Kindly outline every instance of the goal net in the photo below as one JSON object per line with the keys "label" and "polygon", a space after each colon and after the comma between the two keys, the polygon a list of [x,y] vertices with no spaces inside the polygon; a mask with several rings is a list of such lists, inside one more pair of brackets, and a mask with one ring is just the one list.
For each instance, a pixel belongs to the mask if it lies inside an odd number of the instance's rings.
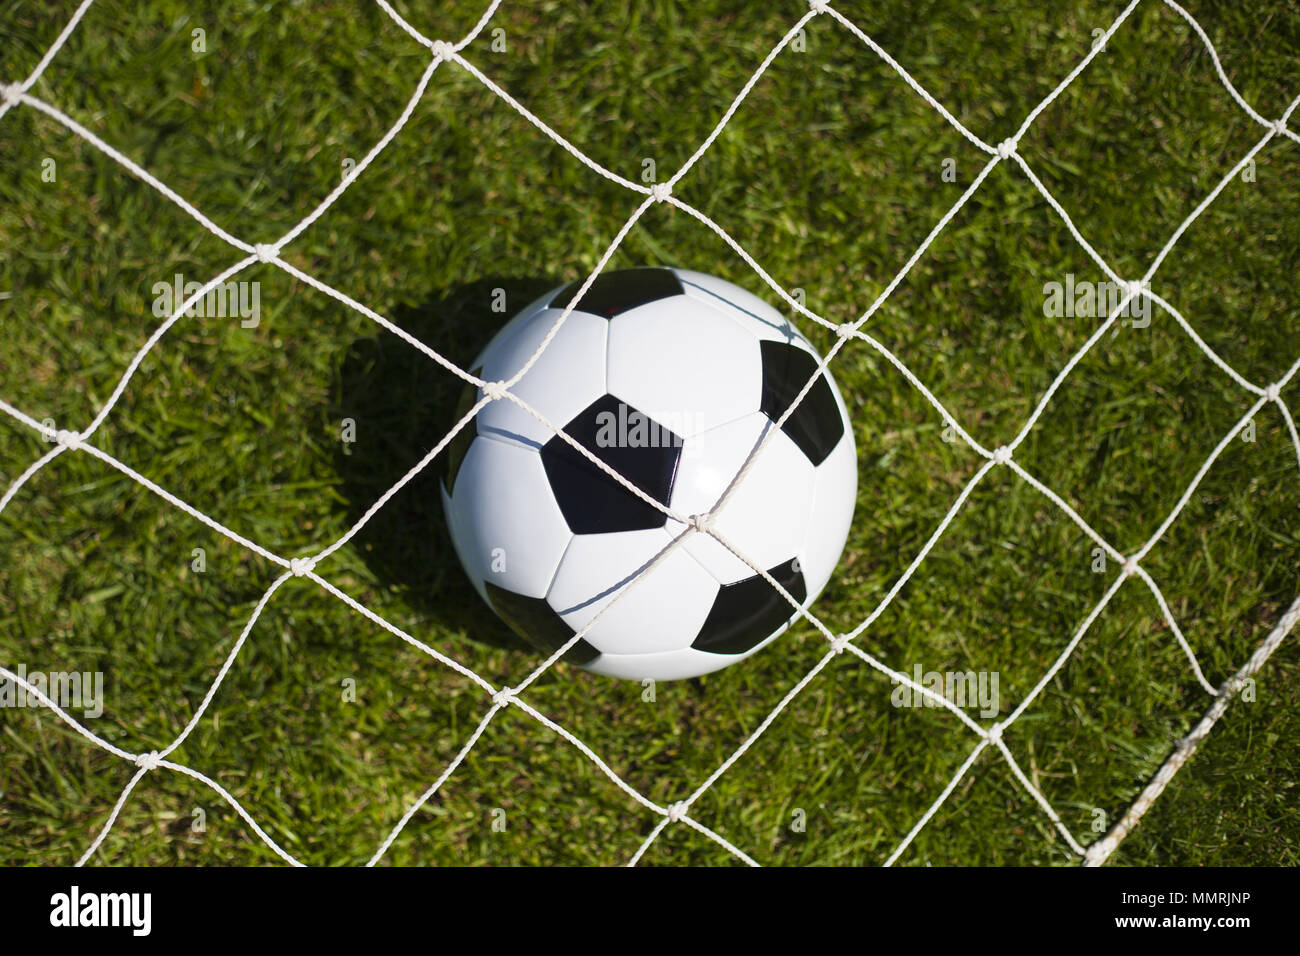
{"label": "goal net", "polygon": [[[178,289],[168,311],[117,377],[115,386],[88,421],[53,424],[40,409],[19,407],[0,395],[0,408],[12,421],[49,441],[49,449],[13,474],[0,496],[0,512],[22,524],[25,487],[64,456],[91,456],[161,501],[278,569],[168,745],[144,753],[124,748],[83,719],[45,683],[30,680],[15,660],[0,660],[0,677],[48,710],[86,743],[133,766],[128,783],[87,836],[79,864],[92,860],[141,784],[154,774],[183,774],[217,794],[259,840],[288,864],[301,861],[214,772],[172,759],[203,720],[283,587],[298,578],[479,690],[482,706],[439,774],[407,805],[378,846],[364,850],[371,865],[381,861],[423,808],[448,786],[494,722],[507,712],[524,715],[556,735],[620,790],[629,810],[649,820],[639,846],[630,846],[620,862],[638,863],[669,828],[688,828],[749,865],[765,862],[762,850],[696,812],[702,798],[768,734],[808,688],[840,668],[870,668],[883,696],[902,688],[965,733],[968,753],[878,863],[898,862],[946,804],[989,760],[999,761],[1077,863],[1104,864],[1242,695],[1300,618],[1300,596],[1271,618],[1263,642],[1228,672],[1206,666],[1195,636],[1187,636],[1148,561],[1195,498],[1220,457],[1264,414],[1278,415],[1300,466],[1300,436],[1287,404],[1300,353],[1274,381],[1257,381],[1233,366],[1161,288],[1161,270],[1195,222],[1266,153],[1300,144],[1289,124],[1300,95],[1279,116],[1263,116],[1234,86],[1210,36],[1187,9],[1172,0],[1162,0],[1208,54],[1224,90],[1257,128],[1253,145],[1220,172],[1141,274],[1122,273],[1104,258],[1020,148],[1042,114],[1078,81],[1129,23],[1141,0],[1131,0],[1104,26],[1045,98],[1002,140],[968,126],[880,43],[829,0],[815,0],[792,12],[787,31],[756,66],[699,146],[671,175],[645,182],[605,166],[494,79],[492,69],[469,48],[491,34],[502,0],[491,2],[473,28],[460,37],[434,37],[386,0],[376,0],[379,10],[429,55],[426,69],[385,131],[296,225],[271,242],[233,234],[150,170],[146,154],[100,137],[56,102],[33,91],[76,31],[85,30],[95,0],[84,0],[31,71],[0,86],[0,125],[20,111],[37,112],[159,194],[235,253],[234,263],[200,283]],[[340,555],[400,492],[443,458],[454,437],[490,402],[505,401],[538,415],[513,391],[633,230],[656,207],[670,208],[713,234],[806,329],[824,329],[824,360],[799,397],[847,355],[866,353],[924,405],[933,434],[980,457],[979,465],[960,479],[947,507],[916,549],[890,568],[891,579],[851,626],[835,627],[820,616],[817,602],[808,610],[743,553],[735,553],[788,599],[799,616],[790,634],[764,653],[779,656],[797,631],[825,642],[813,667],[771,693],[713,770],[668,801],[631,784],[602,750],[602,740],[573,733],[564,720],[530,699],[542,679],[592,624],[522,678],[505,685],[487,679],[453,651],[379,614],[332,573]],[[169,349],[188,316],[249,270],[270,267],[365,318],[452,376],[482,389],[484,395],[428,452],[364,510],[343,536],[290,553],[213,516],[153,476],[148,461],[127,461],[109,451],[115,409],[149,355]],[[486,382],[395,321],[285,255],[345,196],[367,188],[367,175],[452,71],[468,78],[586,169],[626,192],[630,210],[545,340],[514,376]],[[813,30],[842,31],[893,72],[900,96],[915,97],[983,155],[983,165],[861,314],[845,322],[818,313],[796,288],[780,281],[721,223],[679,195],[679,188],[724,133],[772,66]],[[1095,317],[1078,318],[1092,330],[1052,376],[1028,415],[1002,445],[987,446],[919,362],[873,334],[873,320],[999,167],[1029,184],[1115,292]],[[1047,509],[1082,533],[1107,584],[1099,600],[1065,633],[1053,636],[1059,649],[1037,681],[996,718],[984,718],[874,643],[875,626],[895,605],[976,494],[997,474],[1033,490]],[[1241,411],[1137,548],[1124,549],[1091,522],[1072,493],[1056,489],[1018,456],[1061,391],[1086,359],[1141,310],[1185,337],[1239,392]],[[1071,826],[1046,794],[1030,753],[1016,749],[1008,732],[1034,716],[1049,687],[1077,656],[1117,595],[1135,589],[1148,591],[1164,621],[1155,638],[1174,646],[1202,700],[1200,719],[1188,726],[1119,817],[1088,833]],[[700,516],[672,515],[703,535],[717,532]],[[595,461],[589,452],[546,421],[580,453]],[[639,490],[616,473],[612,476],[636,495]]]}

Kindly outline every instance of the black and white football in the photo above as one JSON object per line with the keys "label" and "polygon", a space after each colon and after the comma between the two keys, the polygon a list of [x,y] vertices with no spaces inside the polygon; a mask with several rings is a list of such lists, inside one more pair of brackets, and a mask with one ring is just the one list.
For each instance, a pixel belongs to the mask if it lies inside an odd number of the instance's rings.
{"label": "black and white football", "polygon": [[[830,375],[823,372],[778,432],[775,425],[818,368],[816,350],[779,312],[749,292],[715,277],[677,268],[634,268],[601,273],[512,392],[650,498],[681,516],[709,514],[764,436],[775,431],[725,505],[712,516],[712,528],[807,607],[824,588],[841,554],[853,515],[857,483],[855,448],[844,403]],[[796,613],[790,602],[708,532],[677,520],[613,480],[528,411],[504,397],[487,404],[451,443],[442,494],[449,527],[460,560],[480,595],[511,628],[548,655],[601,615],[564,658],[597,673],[628,679],[680,679],[715,671],[754,653],[783,633]],[[488,383],[510,379],[530,359],[583,284],[579,280],[540,297],[509,322],[484,350],[470,370]],[[652,569],[640,572],[683,533],[688,537]],[[483,394],[471,386],[462,401],[466,412]]]}

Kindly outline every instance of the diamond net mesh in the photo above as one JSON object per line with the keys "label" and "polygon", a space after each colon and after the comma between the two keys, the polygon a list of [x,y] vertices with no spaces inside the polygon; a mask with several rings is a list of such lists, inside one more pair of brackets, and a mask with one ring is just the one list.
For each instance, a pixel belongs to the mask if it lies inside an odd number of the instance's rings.
{"label": "diamond net mesh", "polygon": [[[1300,440],[1284,394],[1300,366],[1300,358],[1274,383],[1253,383],[1233,369],[1158,292],[1157,272],[1186,230],[1259,153],[1284,138],[1300,143],[1288,124],[1300,96],[1275,120],[1261,115],[1234,89],[1209,38],[1191,14],[1171,0],[1164,2],[1196,32],[1231,98],[1260,128],[1259,140],[1218,181],[1173,233],[1142,276],[1121,276],[1098,254],[1016,148],[1037,117],[1084,72],[1141,2],[1132,0],[1081,60],[1005,141],[988,143],[964,125],[879,44],[825,0],[813,0],[754,71],[708,136],[667,182],[636,183],[597,163],[511,96],[462,53],[492,22],[501,0],[494,1],[469,33],[455,41],[428,38],[384,0],[377,6],[431,56],[405,107],[386,132],[309,214],[273,243],[254,243],[228,233],[136,161],[30,91],[94,3],[86,0],[26,79],[0,88],[0,121],[13,109],[36,110],[85,141],[154,189],[241,256],[177,306],[142,345],[93,419],[77,430],[56,430],[1,399],[0,410],[53,442],[53,447],[16,477],[0,497],[0,510],[10,507],[23,485],[62,454],[92,455],[187,515],[283,569],[261,597],[193,715],[166,748],[131,754],[95,733],[13,671],[0,665],[0,675],[20,686],[90,743],[138,767],[78,863],[89,861],[117,820],[122,808],[144,776],[159,769],[187,775],[218,793],[266,845],[288,863],[300,865],[225,788],[204,773],[170,759],[201,720],[263,612],[283,584],[294,577],[306,578],[351,609],[481,688],[485,712],[452,761],[407,809],[368,861],[377,863],[418,810],[445,784],[502,709],[515,708],[548,728],[585,756],[633,802],[657,820],[628,862],[634,865],[669,825],[689,826],[748,864],[757,865],[750,854],[692,816],[692,806],[748,750],[820,673],[846,654],[948,711],[970,732],[970,755],[884,862],[892,865],[934,816],[984,751],[993,748],[1080,861],[1092,866],[1105,862],[1211,730],[1243,686],[1265,663],[1300,617],[1300,598],[1291,604],[1247,661],[1220,687],[1211,686],[1143,559],[1161,542],[1225,447],[1267,405],[1281,413],[1300,463]],[[826,641],[825,655],[777,701],[757,727],[690,794],[665,806],[653,801],[625,782],[593,748],[529,703],[527,689],[591,628],[596,618],[515,686],[496,687],[477,673],[393,624],[342,591],[327,575],[328,559],[354,537],[388,501],[429,465],[484,406],[494,401],[512,401],[649,504],[691,527],[641,573],[652,574],[656,565],[691,534],[711,534],[771,584]],[[921,395],[939,421],[984,460],[927,540],[869,615],[848,633],[836,634],[721,535],[706,515],[678,515],[628,482],[511,392],[550,344],[563,322],[645,212],[659,203],[670,204],[719,236],[794,312],[835,332],[835,343],[799,395],[800,400],[841,351],[856,342],[880,355]],[[308,556],[282,556],[240,535],[103,450],[94,440],[143,361],[194,303],[256,263],[267,263],[365,316],[459,378],[482,389],[484,395],[431,450],[367,510],[346,534]],[[511,378],[484,382],[359,301],[281,258],[282,251],[331,209],[403,130],[429,88],[445,70],[463,70],[587,168],[638,197],[636,206],[534,354]],[[709,149],[772,63],[805,27],[817,17],[852,35],[987,158],[984,166],[862,316],[851,323],[833,323],[805,307],[716,222],[674,194],[674,187]],[[1125,292],[1122,299],[1058,373],[1014,438],[1004,445],[988,449],[974,439],[910,367],[863,328],[999,164],[1009,164],[1034,186],[1099,270]],[[1073,632],[1036,685],[1004,719],[985,727],[949,700],[875,657],[859,641],[915,574],[987,473],[1006,468],[1063,512],[1119,569],[1102,597]],[[1222,438],[1149,539],[1133,553],[1124,554],[1097,532],[1058,494],[1017,462],[1015,455],[1062,384],[1138,296],[1161,306],[1207,357],[1239,386],[1251,406]],[[1208,709],[1117,823],[1089,846],[1077,839],[1023,769],[1004,738],[1005,731],[1025,714],[1071,656],[1117,592],[1127,584],[1149,588],[1194,678],[1208,696]],[[710,514],[724,508],[737,480]],[[759,445],[739,478],[764,449]]]}

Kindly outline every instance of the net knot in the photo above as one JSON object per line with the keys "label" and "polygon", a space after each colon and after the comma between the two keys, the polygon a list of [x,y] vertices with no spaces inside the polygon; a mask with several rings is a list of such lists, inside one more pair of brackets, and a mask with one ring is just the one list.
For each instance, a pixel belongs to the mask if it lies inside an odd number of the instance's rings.
{"label": "net knot", "polygon": [[256,244],[253,248],[253,252],[259,262],[268,263],[275,260],[279,251],[277,247],[273,244]]}
{"label": "net knot", "polygon": [[685,815],[687,808],[684,802],[677,802],[668,806],[667,811],[667,817],[670,823],[677,823]]}
{"label": "net knot", "polygon": [[495,706],[501,707],[505,707],[515,700],[516,696],[514,692],[511,688],[503,688],[492,695],[492,701]]}
{"label": "net knot", "polygon": [[290,570],[295,577],[300,577],[308,574],[314,569],[316,562],[314,558],[310,557],[296,557],[290,560]]}
{"label": "net knot", "polygon": [[1016,154],[1017,148],[1017,144],[1014,138],[1009,138],[998,144],[996,151],[1000,159],[1005,160]]}
{"label": "net knot", "polygon": [[1012,460],[1012,451],[1009,446],[1003,445],[995,449],[992,456],[993,462],[999,465],[1006,465]]}
{"label": "net knot", "polygon": [[665,202],[671,195],[671,185],[668,183],[656,183],[650,187],[650,194],[656,202]]}
{"label": "net knot", "polygon": [[825,13],[829,10],[830,6],[829,0],[809,0],[809,8],[816,14],[821,14]]}
{"label": "net knot", "polygon": [[54,436],[57,443],[62,446],[76,450],[82,447],[82,436],[79,432],[68,430],[58,430]]}
{"label": "net knot", "polygon": [[0,84],[0,97],[6,104],[15,105],[19,102],[23,92],[22,88],[20,84]]}
{"label": "net knot", "polygon": [[503,380],[486,382],[482,387],[484,393],[491,401],[498,401],[506,395],[507,391],[507,383]]}
{"label": "net knot", "polygon": [[1269,401],[1277,401],[1280,394],[1280,387],[1278,383],[1272,383],[1264,390],[1264,397]]}
{"label": "net knot", "polygon": [[845,322],[836,326],[836,334],[841,338],[848,338],[856,332],[856,324],[852,322]]}
{"label": "net knot", "polygon": [[989,743],[995,745],[1001,741],[1003,733],[1003,725],[1000,723],[996,723],[987,731],[986,738]]}
{"label": "net knot", "polygon": [[1284,134],[1287,130],[1287,124],[1285,118],[1279,118],[1270,124],[1275,134],[1280,135]]}
{"label": "net knot", "polygon": [[1136,556],[1132,556],[1125,559],[1122,565],[1122,573],[1125,578],[1133,576],[1138,571],[1138,561]]}
{"label": "net knot", "polygon": [[430,48],[435,58],[441,60],[449,60],[455,55],[455,48],[453,44],[446,41],[436,40],[430,44]]}
{"label": "net knot", "polygon": [[714,524],[714,519],[711,511],[690,516],[690,520],[691,526],[699,533],[706,534],[710,532]]}
{"label": "net knot", "polygon": [[849,646],[851,639],[848,635],[841,634],[831,640],[830,644],[833,652],[837,655],[842,654],[845,649]]}
{"label": "net knot", "polygon": [[160,764],[162,759],[161,754],[155,750],[139,754],[134,758],[137,766],[142,769],[147,771],[155,769]]}

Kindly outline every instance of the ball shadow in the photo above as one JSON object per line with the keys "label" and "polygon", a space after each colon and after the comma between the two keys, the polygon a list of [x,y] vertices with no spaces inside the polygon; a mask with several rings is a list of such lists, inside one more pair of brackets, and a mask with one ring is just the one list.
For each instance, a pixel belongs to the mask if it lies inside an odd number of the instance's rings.
{"label": "ball shadow", "polygon": [[[340,366],[329,410],[331,422],[353,422],[352,441],[342,441],[335,456],[350,527],[445,436],[456,421],[456,408],[466,386],[464,381],[394,334],[380,328],[377,335],[354,340]],[[483,602],[458,563],[443,512],[439,487],[448,467],[446,448],[372,517],[350,543],[382,583],[395,585],[413,610],[486,645],[520,651],[534,657],[537,651],[510,631]],[[438,299],[413,307],[402,307],[386,317],[396,325],[466,370],[498,329],[521,308],[559,283],[547,279],[491,276],[453,287]]]}

